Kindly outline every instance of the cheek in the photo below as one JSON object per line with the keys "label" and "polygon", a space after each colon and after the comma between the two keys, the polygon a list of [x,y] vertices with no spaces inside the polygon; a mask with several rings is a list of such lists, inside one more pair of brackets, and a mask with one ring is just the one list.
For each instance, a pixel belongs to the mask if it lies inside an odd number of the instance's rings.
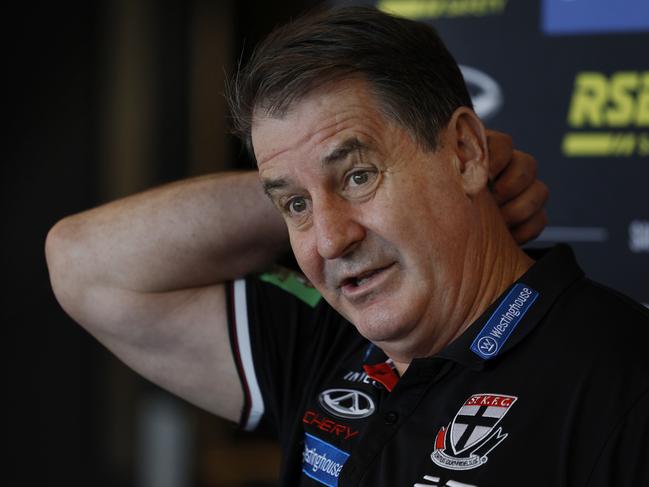
{"label": "cheek", "polygon": [[318,254],[315,244],[311,241],[307,235],[296,232],[289,232],[290,242],[294,255],[302,271],[312,284],[317,285],[323,280],[322,273],[322,262]]}
{"label": "cheek", "polygon": [[418,275],[418,279],[430,279],[426,269],[436,269],[436,272],[442,272],[440,261],[451,258],[454,253],[461,250],[462,240],[466,239],[466,230],[462,224],[465,202],[453,191],[439,187],[431,188],[423,184],[413,183],[410,191],[398,195],[392,194],[382,202],[375,215],[381,215],[374,223],[375,228],[380,227],[382,235],[398,250],[407,266]]}

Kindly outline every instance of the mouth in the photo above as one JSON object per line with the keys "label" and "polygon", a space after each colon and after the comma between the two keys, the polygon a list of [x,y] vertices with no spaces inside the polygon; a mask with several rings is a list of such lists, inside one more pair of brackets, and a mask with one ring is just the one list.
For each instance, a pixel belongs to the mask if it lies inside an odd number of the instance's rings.
{"label": "mouth", "polygon": [[391,263],[386,266],[364,271],[356,275],[344,278],[339,286],[344,296],[351,298],[356,298],[373,290],[378,286],[380,286],[387,277],[388,272],[395,264]]}

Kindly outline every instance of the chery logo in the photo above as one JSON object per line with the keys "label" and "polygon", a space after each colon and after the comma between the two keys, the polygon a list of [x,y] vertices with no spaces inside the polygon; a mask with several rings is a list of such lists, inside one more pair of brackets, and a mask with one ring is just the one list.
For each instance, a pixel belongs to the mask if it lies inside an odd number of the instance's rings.
{"label": "chery logo", "polygon": [[329,389],[322,392],[319,397],[319,401],[321,405],[325,410],[334,415],[342,418],[353,419],[365,418],[374,413],[375,409],[374,403],[370,396],[360,391],[348,389]]}

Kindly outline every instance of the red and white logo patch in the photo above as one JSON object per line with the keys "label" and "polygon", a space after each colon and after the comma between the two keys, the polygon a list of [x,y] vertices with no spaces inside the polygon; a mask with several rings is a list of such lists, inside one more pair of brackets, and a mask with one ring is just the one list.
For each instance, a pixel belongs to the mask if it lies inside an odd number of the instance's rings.
{"label": "red and white logo patch", "polygon": [[434,452],[430,455],[433,462],[442,467],[454,470],[466,470],[478,467],[486,463],[488,459],[487,455],[506,438],[507,434],[502,432],[502,427],[497,427],[502,419],[516,401],[518,397],[501,394],[482,393],[473,395],[467,399],[461,407],[448,427],[442,427],[437,434]]}

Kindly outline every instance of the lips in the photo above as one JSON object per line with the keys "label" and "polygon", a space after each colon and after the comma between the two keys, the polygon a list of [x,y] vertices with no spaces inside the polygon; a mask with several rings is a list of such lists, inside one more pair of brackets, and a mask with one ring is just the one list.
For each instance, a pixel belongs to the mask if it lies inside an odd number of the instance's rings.
{"label": "lips", "polygon": [[343,280],[341,287],[344,286],[352,286],[357,287],[368,281],[371,277],[385,268],[385,267],[382,268],[374,269],[363,272],[355,276],[350,277]]}
{"label": "lips", "polygon": [[342,280],[339,287],[345,296],[352,297],[358,296],[373,289],[375,285],[380,285],[381,278],[395,263],[391,263],[385,266],[369,269],[350,275]]}

